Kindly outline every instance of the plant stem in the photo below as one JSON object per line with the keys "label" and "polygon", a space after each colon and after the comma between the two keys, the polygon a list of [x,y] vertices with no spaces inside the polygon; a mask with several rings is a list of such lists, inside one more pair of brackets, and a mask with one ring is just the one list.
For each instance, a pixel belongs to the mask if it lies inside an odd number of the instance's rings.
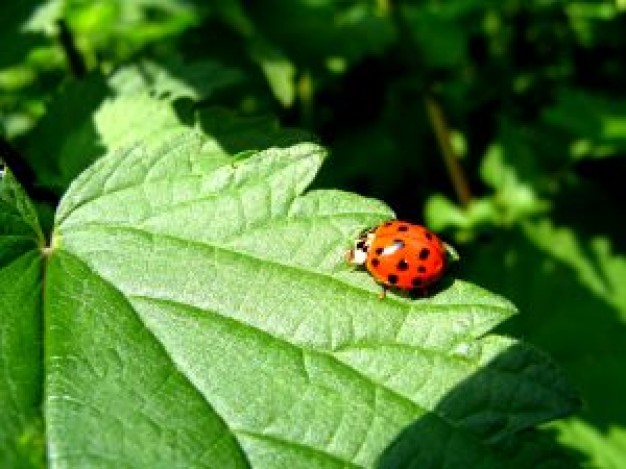
{"label": "plant stem", "polygon": [[434,96],[427,92],[424,97],[425,106],[432,125],[447,171],[459,202],[463,207],[467,206],[472,197],[467,180],[452,146],[449,128],[441,106]]}
{"label": "plant stem", "polygon": [[414,41],[411,30],[403,14],[403,10],[392,0],[387,0],[391,19],[395,25],[400,37],[400,42],[404,48],[405,54],[405,61],[410,73],[416,75],[420,81],[419,86],[424,89],[424,104],[431,123],[450,179],[459,202],[463,206],[467,206],[472,197],[466,177],[452,146],[449,128],[442,107],[429,90],[433,80],[423,74],[423,65],[418,61],[422,54]]}
{"label": "plant stem", "polygon": [[0,136],[0,158],[7,166],[11,171],[16,180],[20,183],[26,192],[31,198],[56,204],[58,201],[58,196],[51,191],[40,186],[36,185],[36,177],[34,171],[22,157],[18,151],[14,149],[10,143]]}
{"label": "plant stem", "polygon": [[59,29],[59,40],[65,54],[71,72],[74,77],[79,78],[83,77],[87,74],[87,69],[81,54],[76,46],[73,35],[66,22],[62,18],[56,22]]}

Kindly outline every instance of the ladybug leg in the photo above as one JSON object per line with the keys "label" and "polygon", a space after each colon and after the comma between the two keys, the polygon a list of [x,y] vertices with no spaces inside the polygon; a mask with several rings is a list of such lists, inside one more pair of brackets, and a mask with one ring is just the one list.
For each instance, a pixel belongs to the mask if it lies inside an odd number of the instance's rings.
{"label": "ladybug leg", "polygon": [[381,285],[381,290],[378,294],[377,296],[379,300],[381,300],[385,298],[386,296],[387,287],[383,285]]}

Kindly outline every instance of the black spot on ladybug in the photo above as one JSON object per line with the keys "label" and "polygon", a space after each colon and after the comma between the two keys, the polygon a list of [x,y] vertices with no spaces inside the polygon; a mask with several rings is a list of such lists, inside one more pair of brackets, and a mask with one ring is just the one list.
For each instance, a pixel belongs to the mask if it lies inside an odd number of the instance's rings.
{"label": "black spot on ladybug", "polygon": [[398,276],[394,274],[389,274],[387,278],[388,282],[392,285],[395,285],[398,281]]}
{"label": "black spot on ladybug", "polygon": [[423,273],[425,273],[426,272],[426,268],[423,266],[419,266],[418,268],[418,272]]}
{"label": "black spot on ladybug", "polygon": [[383,225],[387,227],[392,225],[394,223],[390,221],[388,222],[387,222]]}
{"label": "black spot on ladybug", "polygon": [[377,255],[381,255],[383,253],[384,249],[380,247],[376,249],[376,253]]}
{"label": "black spot on ladybug", "polygon": [[402,225],[398,227],[398,231],[401,232],[405,232],[409,230],[409,227],[406,225]]}
{"label": "black spot on ladybug", "polygon": [[431,233],[427,231],[425,233],[426,238],[430,241],[432,241],[433,237],[432,233]]}
{"label": "black spot on ladybug", "polygon": [[417,277],[414,277],[411,282],[414,287],[418,287],[422,286],[423,281],[421,278]]}
{"label": "black spot on ladybug", "polygon": [[408,270],[409,266],[408,262],[407,261],[403,259],[398,262],[397,267],[398,270],[404,271]]}
{"label": "black spot on ladybug", "polygon": [[377,267],[380,263],[379,259],[375,258],[371,261],[372,266]]}
{"label": "black spot on ladybug", "polygon": [[422,248],[419,254],[419,259],[421,260],[425,260],[429,257],[430,253],[430,250],[426,248]]}

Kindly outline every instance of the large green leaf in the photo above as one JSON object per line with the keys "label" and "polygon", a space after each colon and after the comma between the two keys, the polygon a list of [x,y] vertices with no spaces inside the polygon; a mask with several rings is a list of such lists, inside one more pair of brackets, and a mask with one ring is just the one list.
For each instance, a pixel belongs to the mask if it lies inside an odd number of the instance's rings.
{"label": "large green leaf", "polygon": [[469,461],[487,467],[529,467],[524,449],[535,444],[547,452],[552,446],[537,442],[532,426],[573,411],[577,401],[565,380],[545,356],[518,342],[485,333],[516,311],[508,301],[463,281],[448,281],[434,297],[414,300],[391,294],[384,302],[376,298],[377,288],[368,275],[344,268],[342,255],[351,238],[363,228],[393,216],[380,202],[333,190],[302,193],[324,160],[324,151],[313,143],[266,150],[235,161],[200,134],[183,133],[158,149],[138,146],[113,152],[97,162],[73,183],[58,210],[45,286],[46,427],[52,467],[326,467],[401,467],[412,462],[424,468]]}
{"label": "large green leaf", "polygon": [[42,256],[39,248],[43,241],[35,213],[25,195],[8,170],[0,180],[0,371],[0,407],[2,411],[0,418],[0,468],[28,468],[41,466],[43,462],[43,442],[40,409],[43,370],[41,359],[42,326],[41,313]]}

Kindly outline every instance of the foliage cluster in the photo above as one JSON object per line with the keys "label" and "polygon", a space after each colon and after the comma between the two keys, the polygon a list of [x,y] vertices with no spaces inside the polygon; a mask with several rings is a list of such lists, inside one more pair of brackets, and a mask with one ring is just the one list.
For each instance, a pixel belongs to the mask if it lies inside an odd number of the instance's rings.
{"label": "foliage cluster", "polygon": [[[4,164],[0,186],[0,455],[0,467],[429,467],[624,467],[626,463],[626,374],[626,248],[621,201],[626,199],[622,176],[626,167],[626,61],[626,3],[622,0],[342,0],[98,0],[2,1],[0,17],[0,155]],[[344,269],[340,255],[358,230],[395,215],[378,198],[391,205],[397,216],[428,224],[458,248],[462,262],[432,298],[413,300],[394,295],[377,303],[371,278]]]}

